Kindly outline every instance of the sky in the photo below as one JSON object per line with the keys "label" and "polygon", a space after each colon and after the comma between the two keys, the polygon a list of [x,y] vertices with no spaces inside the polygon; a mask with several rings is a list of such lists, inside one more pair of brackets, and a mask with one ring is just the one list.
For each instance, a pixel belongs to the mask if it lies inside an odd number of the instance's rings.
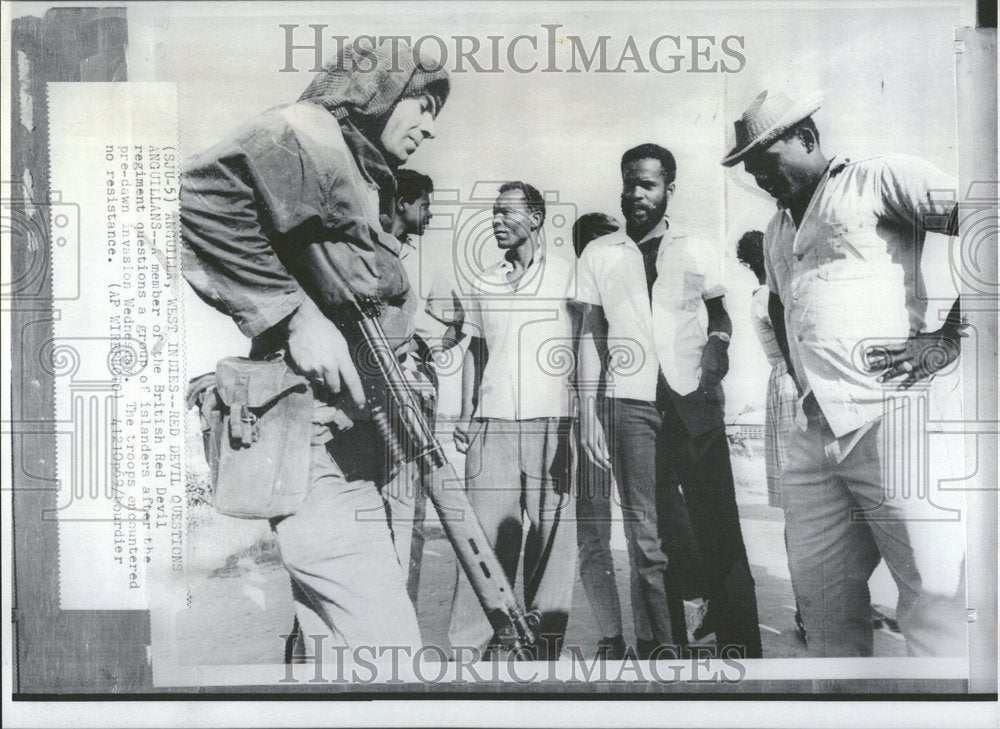
{"label": "sky", "polygon": [[[764,396],[768,369],[749,321],[749,303],[756,279],[735,261],[735,242],[746,229],[763,229],[775,208],[740,169],[726,170],[718,164],[732,142],[732,123],[762,89],[795,95],[818,90],[825,100],[816,117],[825,151],[857,159],[892,152],[916,154],[957,175],[953,30],[963,17],[957,4],[920,4],[904,9],[847,2],[834,11],[815,3],[805,10],[791,3],[624,4],[582,3],[520,5],[437,3],[432,5],[323,3],[310,5],[155,3],[129,6],[130,79],[178,83],[181,156],[196,154],[259,111],[294,100],[310,80],[311,53],[296,54],[297,73],[280,73],[285,58],[283,24],[299,24],[305,42],[308,23],[325,23],[331,35],[392,34],[478,37],[532,35],[544,46],[547,24],[560,23],[559,35],[578,35],[587,48],[607,34],[612,66],[630,35],[642,53],[658,35],[743,36],[744,67],[737,73],[638,73],[628,64],[625,73],[477,73],[452,73],[452,92],[437,122],[436,138],[427,142],[406,165],[431,175],[436,183],[435,219],[421,242],[422,270],[452,277],[455,261],[490,260],[497,254],[486,227],[465,224],[490,206],[498,183],[510,179],[527,180],[545,193],[550,205],[545,238],[563,255],[570,255],[568,227],[577,214],[596,210],[619,215],[619,155],[634,144],[652,140],[671,149],[678,161],[677,191],[667,212],[692,236],[716,248],[726,264],[727,302],[734,324],[730,374],[726,381],[729,418],[747,410],[755,422]],[[230,320],[206,307],[189,291],[185,303],[189,374],[209,371],[222,356],[247,353],[248,344]],[[947,300],[950,286],[946,240],[928,243],[929,289]],[[566,40],[555,46],[559,68],[570,66]],[[431,280],[424,275],[416,285],[425,291]],[[547,61],[544,49],[527,60]],[[236,17],[250,10],[256,17]]]}

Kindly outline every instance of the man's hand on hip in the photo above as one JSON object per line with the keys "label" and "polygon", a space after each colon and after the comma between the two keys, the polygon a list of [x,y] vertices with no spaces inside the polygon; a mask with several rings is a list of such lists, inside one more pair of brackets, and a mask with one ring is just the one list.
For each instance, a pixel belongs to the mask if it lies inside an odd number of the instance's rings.
{"label": "man's hand on hip", "polygon": [[324,385],[333,393],[338,394],[344,386],[358,408],[365,408],[365,396],[361,381],[352,360],[347,342],[334,324],[324,316],[311,300],[307,299],[291,317],[288,323],[289,336],[288,340],[289,354],[294,364],[302,374]]}
{"label": "man's hand on hip", "polygon": [[922,332],[912,335],[904,342],[873,346],[866,351],[866,367],[868,372],[882,372],[877,381],[881,383],[892,381],[898,384],[899,389],[906,389],[946,368],[958,358],[961,348],[960,339],[969,335],[964,331],[967,325],[964,321],[959,327],[946,326],[936,332]]}

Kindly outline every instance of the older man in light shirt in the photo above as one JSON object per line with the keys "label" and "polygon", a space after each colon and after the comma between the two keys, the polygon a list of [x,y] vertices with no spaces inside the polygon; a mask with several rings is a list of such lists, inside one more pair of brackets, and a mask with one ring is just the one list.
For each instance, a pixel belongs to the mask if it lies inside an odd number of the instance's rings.
{"label": "older man in light shirt", "polygon": [[964,592],[961,588],[964,551],[961,491],[946,488],[949,481],[961,480],[962,438],[933,432],[935,425],[961,417],[961,391],[954,366],[963,327],[958,300],[928,328],[920,262],[926,232],[954,233],[956,181],[923,160],[904,156],[881,156],[857,161],[824,156],[812,114],[821,106],[817,97],[793,101],[784,95],[763,92],[736,123],[736,146],[721,163],[729,167],[741,161],[758,186],[777,200],[780,208],[766,229],[764,246],[772,323],[802,395],[782,483],[791,573],[807,630],[809,653],[824,656],[870,656],[874,650],[867,581],[882,555],[899,587],[898,621],[912,655],[958,655],[965,652]]}
{"label": "older man in light shirt", "polygon": [[[493,211],[493,234],[504,257],[474,280],[472,296],[465,303],[465,324],[470,340],[464,364],[462,415],[454,434],[458,449],[466,453],[466,476],[469,499],[512,585],[522,553],[522,512],[530,523],[522,557],[525,609],[538,613],[536,659],[557,660],[567,626],[575,572],[576,525],[570,473],[573,327],[568,307],[574,283],[572,262],[545,248],[541,234],[546,205],[539,191],[523,181],[502,184]],[[449,636],[454,650],[485,650],[493,632],[465,575],[458,573]]]}

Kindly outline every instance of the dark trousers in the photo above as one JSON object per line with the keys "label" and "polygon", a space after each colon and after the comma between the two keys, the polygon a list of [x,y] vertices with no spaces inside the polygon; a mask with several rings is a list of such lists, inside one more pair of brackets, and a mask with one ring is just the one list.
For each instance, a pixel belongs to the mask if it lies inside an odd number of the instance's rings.
{"label": "dark trousers", "polygon": [[[761,657],[762,651],[754,582],[750,569],[740,523],[729,451],[724,424],[697,436],[691,436],[670,400],[661,398],[659,412],[662,418],[660,476],[680,483],[687,520],[693,531],[705,578],[706,596],[709,600],[709,621],[716,634],[716,644],[720,652],[728,648],[747,658]],[[671,553],[668,531],[685,529],[678,505],[671,497],[660,503],[660,524],[669,557]],[[668,590],[672,582],[684,589],[691,579],[684,574],[667,571]]]}
{"label": "dark trousers", "polygon": [[[706,591],[699,552],[683,498],[678,488],[677,480],[669,466],[670,457],[661,415],[654,403],[620,398],[608,398],[600,410],[621,501],[624,525],[636,587],[633,593],[633,612],[638,638],[664,644],[683,645],[687,641],[684,621],[683,598],[704,596]],[[639,626],[647,626],[653,635],[638,635]]]}

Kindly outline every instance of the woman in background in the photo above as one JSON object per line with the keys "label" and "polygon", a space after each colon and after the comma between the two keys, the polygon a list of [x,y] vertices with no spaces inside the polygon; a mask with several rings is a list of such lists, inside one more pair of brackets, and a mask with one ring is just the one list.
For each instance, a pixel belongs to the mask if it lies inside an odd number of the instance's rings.
{"label": "woman in background", "polygon": [[[751,270],[758,279],[759,285],[754,291],[751,307],[751,319],[762,348],[771,367],[767,390],[765,425],[765,456],[768,502],[770,506],[781,508],[781,473],[788,459],[788,442],[790,430],[794,425],[795,405],[798,395],[797,388],[778,344],[768,310],[769,291],[765,283],[766,278],[764,266],[763,235],[762,231],[747,231],[740,239],[737,246],[737,259]],[[797,636],[805,642],[806,634],[796,600],[795,624]]]}

